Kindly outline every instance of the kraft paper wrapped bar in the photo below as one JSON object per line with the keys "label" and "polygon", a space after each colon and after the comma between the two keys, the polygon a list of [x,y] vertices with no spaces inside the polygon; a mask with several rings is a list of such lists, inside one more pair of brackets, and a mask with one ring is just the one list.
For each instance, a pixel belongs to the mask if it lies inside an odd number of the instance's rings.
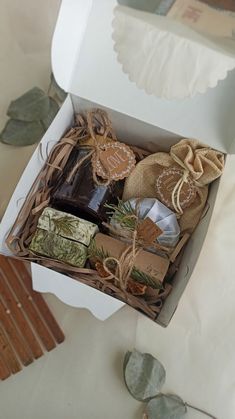
{"label": "kraft paper wrapped bar", "polygon": [[30,246],[30,251],[34,253],[64,262],[77,267],[84,267],[87,259],[87,248],[98,229],[96,225],[92,223],[69,214],[50,208],[46,208],[43,212],[38,221],[37,229]]}
{"label": "kraft paper wrapped bar", "polygon": [[[135,259],[134,264],[135,267],[145,273],[152,276],[158,282],[163,282],[169,267],[169,259],[146,251],[142,250]],[[94,243],[96,248],[101,250],[108,254],[112,257],[119,259],[125,250],[129,246],[126,243],[103,234],[99,233],[95,236]]]}

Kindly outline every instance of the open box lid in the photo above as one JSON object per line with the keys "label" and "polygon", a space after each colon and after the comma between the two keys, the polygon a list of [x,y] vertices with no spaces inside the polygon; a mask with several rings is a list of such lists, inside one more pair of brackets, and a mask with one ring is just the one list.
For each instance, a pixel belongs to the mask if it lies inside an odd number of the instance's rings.
{"label": "open box lid", "polygon": [[52,64],[55,77],[59,85],[71,94],[125,114],[181,136],[189,138],[196,138],[210,146],[227,153],[233,153],[235,149],[235,119],[233,115],[235,104],[235,70],[231,71],[226,79],[222,81],[214,88],[209,90],[204,94],[199,94],[192,98],[181,100],[169,100],[149,95],[132,83],[124,73],[121,66],[118,62],[114,47],[114,42],[112,38],[114,13],[117,4],[117,0],[63,0],[61,6],[53,41],[52,52]]}

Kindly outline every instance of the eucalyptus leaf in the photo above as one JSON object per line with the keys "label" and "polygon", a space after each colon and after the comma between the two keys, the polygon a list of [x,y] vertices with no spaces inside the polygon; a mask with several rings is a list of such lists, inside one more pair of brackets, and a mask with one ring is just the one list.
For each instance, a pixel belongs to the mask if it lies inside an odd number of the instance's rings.
{"label": "eucalyptus leaf", "polygon": [[149,401],[146,409],[147,419],[183,419],[187,412],[187,408],[183,400],[177,396],[171,395],[158,395],[157,397]]}
{"label": "eucalyptus leaf", "polygon": [[17,99],[11,102],[7,112],[7,114],[10,118],[15,119],[22,121],[38,121],[47,117],[49,111],[50,103],[49,98],[39,87],[34,87],[23,95]]}
{"label": "eucalyptus leaf", "polygon": [[59,110],[60,107],[59,106],[55,100],[51,98],[49,98],[49,110],[47,115],[44,119],[43,117],[42,123],[46,131],[48,129],[54,119],[56,115]]}
{"label": "eucalyptus leaf", "polygon": [[61,88],[57,83],[53,74],[52,72],[51,74],[51,78],[50,93],[52,96],[59,100],[59,102],[63,102],[65,99],[67,95],[67,93],[62,89]]}
{"label": "eucalyptus leaf", "polygon": [[166,375],[165,370],[161,363],[150,354],[143,354],[135,350],[132,353],[128,352],[125,358],[124,363],[124,377],[126,385],[129,391],[134,398],[140,401],[145,401],[150,399],[154,397],[159,393],[161,389],[164,384]]}
{"label": "eucalyptus leaf", "polygon": [[129,351],[125,354],[123,365],[124,376],[125,374],[125,370],[130,357],[132,353]]}
{"label": "eucalyptus leaf", "polygon": [[0,141],[6,144],[17,146],[24,146],[31,145],[40,141],[45,132],[45,131],[41,123],[36,121],[34,122],[17,121],[19,120],[10,119],[7,123],[4,129],[0,135]]}

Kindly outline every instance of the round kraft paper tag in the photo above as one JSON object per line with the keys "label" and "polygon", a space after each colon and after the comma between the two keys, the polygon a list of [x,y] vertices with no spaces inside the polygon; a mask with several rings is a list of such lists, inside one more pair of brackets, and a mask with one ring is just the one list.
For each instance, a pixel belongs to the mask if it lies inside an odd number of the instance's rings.
{"label": "round kraft paper tag", "polygon": [[[174,167],[162,171],[163,172],[157,177],[156,184],[156,188],[157,198],[170,209],[175,210],[172,202],[172,194],[177,184],[182,178],[184,173],[181,169]],[[184,182],[180,192],[180,205],[183,210],[188,207],[192,204],[196,197],[196,187],[192,179],[188,175],[186,182]]]}
{"label": "round kraft paper tag", "polygon": [[134,169],[136,162],[135,156],[131,149],[126,145],[122,143],[116,142],[111,142],[113,143],[108,143],[100,147],[99,153],[95,153],[92,159],[92,163],[95,171],[98,176],[104,179],[116,180],[120,180],[128,177],[132,170]]}

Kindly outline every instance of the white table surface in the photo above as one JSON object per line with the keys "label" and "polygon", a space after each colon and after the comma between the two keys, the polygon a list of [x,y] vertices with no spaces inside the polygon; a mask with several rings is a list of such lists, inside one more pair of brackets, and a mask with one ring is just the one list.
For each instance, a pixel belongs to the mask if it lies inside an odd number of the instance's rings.
{"label": "white table surface", "polygon": [[[158,357],[167,369],[166,391],[175,392],[187,401],[208,410],[220,419],[234,419],[235,415],[235,279],[233,271],[233,262],[235,256],[235,158],[229,158],[221,186],[221,199],[217,202],[213,218],[205,244],[197,266],[170,326],[166,329],[162,329],[127,306],[104,323],[97,320],[88,312],[67,307],[52,296],[45,296],[66,335],[66,341],[56,349],[25,369],[19,374],[0,384],[0,419],[107,419],[136,419],[141,418],[142,405],[131,398],[125,388],[122,378],[122,362],[125,352],[133,348],[149,352]],[[50,63],[50,40],[59,5],[59,0],[43,0],[39,2],[35,0],[0,0],[0,63],[1,67],[0,78],[1,93],[0,102],[0,122],[3,123],[5,110],[10,100],[36,84],[45,89],[49,81]],[[22,170],[32,152],[32,148],[17,149],[0,145],[0,198],[2,213]],[[190,412],[187,419],[204,419],[202,415]]]}

